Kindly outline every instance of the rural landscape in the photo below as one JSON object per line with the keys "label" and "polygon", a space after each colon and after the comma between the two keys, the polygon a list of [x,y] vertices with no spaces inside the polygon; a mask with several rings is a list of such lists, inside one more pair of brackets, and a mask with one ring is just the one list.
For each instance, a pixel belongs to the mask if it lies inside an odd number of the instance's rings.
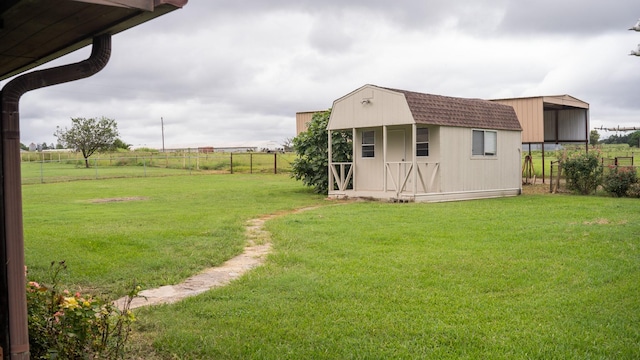
{"label": "rural landscape", "polygon": [[628,52],[640,32],[636,3],[485,1],[433,2],[255,1],[123,0],[7,0],[0,9],[0,360],[420,359],[640,359],[640,129],[637,119],[638,47]]}
{"label": "rural landscape", "polygon": [[[129,293],[132,285],[145,290],[178,283],[241,253],[247,244],[246,227],[249,220],[277,214],[264,225],[272,250],[263,263],[229,284],[176,303],[136,308],[125,353],[128,358],[162,359],[263,358],[403,358],[498,359],[529,358],[594,358],[631,359],[639,357],[639,316],[640,204],[635,198],[614,198],[600,190],[594,195],[550,194],[547,184],[525,185],[522,196],[486,200],[421,204],[396,204],[378,201],[329,200],[291,178],[291,168],[283,167],[273,174],[273,154],[253,154],[270,158],[266,166],[249,171],[213,173],[207,169],[166,169],[157,174],[151,164],[166,164],[167,158],[155,154],[145,177],[139,168],[145,154],[132,164],[102,165],[96,181],[94,167],[71,164],[30,161],[23,161],[24,179],[57,172],[23,186],[26,260],[29,280],[46,284],[54,262],[65,261],[66,270],[59,274],[59,289],[113,300]],[[59,172],[88,174],[74,180]],[[97,158],[114,158],[123,154],[101,154]]]}

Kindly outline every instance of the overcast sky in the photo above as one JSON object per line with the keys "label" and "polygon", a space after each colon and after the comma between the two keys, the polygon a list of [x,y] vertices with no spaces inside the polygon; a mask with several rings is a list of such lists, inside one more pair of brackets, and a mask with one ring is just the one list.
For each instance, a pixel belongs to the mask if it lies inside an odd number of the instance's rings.
{"label": "overcast sky", "polygon": [[[270,141],[278,143],[295,135],[295,112],[328,109],[336,99],[364,85],[369,84],[440,95],[485,99],[568,94],[589,103],[591,127],[640,126],[640,57],[627,55],[640,44],[640,32],[626,30],[640,19],[639,0],[547,0],[527,1],[505,0],[322,0],[192,0],[183,8],[114,36],[111,60],[105,69],[88,79],[29,92],[21,98],[21,143],[54,143],[56,126],[69,127],[72,117],[109,117],[117,121],[122,140],[135,146],[162,148],[161,117],[165,124],[165,148],[252,145]],[[88,47],[46,65],[59,65],[84,59],[91,53]]]}

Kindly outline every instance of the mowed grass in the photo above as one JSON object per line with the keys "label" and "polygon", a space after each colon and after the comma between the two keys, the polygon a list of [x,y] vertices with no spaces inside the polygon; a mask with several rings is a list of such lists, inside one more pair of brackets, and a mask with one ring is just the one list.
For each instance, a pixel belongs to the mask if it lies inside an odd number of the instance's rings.
{"label": "mowed grass", "polygon": [[206,267],[217,265],[243,250],[245,226],[247,219],[313,205],[325,205],[302,213],[284,215],[266,223],[275,247],[264,266],[254,269],[230,285],[175,304],[138,309],[134,340],[136,358],[154,359],[316,359],[416,359],[550,359],[640,359],[640,202],[636,199],[558,195],[532,195],[509,198],[434,204],[344,203],[328,202],[285,175],[195,175],[152,178],[116,179],[23,186],[26,256],[30,279],[44,280],[50,261],[66,259],[70,270],[63,283],[72,290],[88,290],[113,296],[120,296],[133,279],[146,288],[176,283]]}
{"label": "mowed grass", "polygon": [[557,195],[539,195],[498,199],[434,204],[356,203],[326,207],[274,219],[266,224],[272,233],[275,248],[266,265],[256,269],[230,285],[175,304],[139,310],[138,336],[153,344],[160,358],[203,359],[640,359],[640,204],[639,200]]}
{"label": "mowed grass", "polygon": [[205,268],[218,265],[242,251],[245,244],[244,225],[247,220],[262,215],[324,202],[323,197],[316,195],[285,175],[235,175],[195,176],[113,179],[23,186],[25,253],[30,278],[45,281],[51,261],[67,260],[69,272],[63,280],[66,286],[74,287],[115,297],[124,294],[134,280],[144,288],[149,288],[176,283]]}

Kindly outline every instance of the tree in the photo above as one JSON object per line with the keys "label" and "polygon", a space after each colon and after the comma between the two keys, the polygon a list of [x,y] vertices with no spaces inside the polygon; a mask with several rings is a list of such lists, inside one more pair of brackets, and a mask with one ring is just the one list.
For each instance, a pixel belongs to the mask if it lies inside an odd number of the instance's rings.
{"label": "tree", "polygon": [[632,133],[630,133],[628,139],[628,143],[630,146],[631,147],[640,147],[640,131],[636,131]]}
{"label": "tree", "polygon": [[607,138],[602,141],[604,144],[623,144],[628,143],[629,139],[629,135],[621,135],[613,134]]}
{"label": "tree", "polygon": [[100,119],[90,118],[71,118],[72,124],[70,129],[65,128],[63,129],[58,126],[54,136],[56,136],[59,142],[67,147],[81,152],[85,160],[85,166],[89,168],[88,158],[97,151],[106,150],[110,148],[119,135],[116,122],[115,120],[102,117]]}
{"label": "tree", "polygon": [[593,129],[595,130],[591,130],[589,138],[589,142],[594,146],[597,144],[600,138],[600,135],[597,130]]}
{"label": "tree", "polygon": [[126,150],[128,151],[132,145],[130,144],[125,143],[125,142],[118,138],[116,139],[115,139],[112,145],[112,148],[116,150],[121,149]]}
{"label": "tree", "polygon": [[281,145],[282,145],[285,152],[291,152],[293,148],[293,139],[292,137],[288,137],[283,140]]}
{"label": "tree", "polygon": [[[293,139],[293,147],[298,157],[292,162],[292,177],[298,180],[302,180],[306,186],[313,186],[316,193],[328,193],[329,186],[328,181],[328,134],[327,127],[331,111],[330,110],[315,113],[312,118],[307,131],[301,133]],[[332,133],[332,149],[333,161],[348,162],[352,161],[352,135],[351,131],[344,132],[336,131]]]}

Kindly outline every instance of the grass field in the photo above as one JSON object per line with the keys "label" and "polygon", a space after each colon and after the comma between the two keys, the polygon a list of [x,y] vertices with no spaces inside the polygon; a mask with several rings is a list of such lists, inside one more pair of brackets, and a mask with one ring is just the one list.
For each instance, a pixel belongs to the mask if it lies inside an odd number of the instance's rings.
{"label": "grass field", "polygon": [[[335,205],[306,190],[286,176],[252,175],[217,175],[135,179],[122,179],[24,186],[26,247],[30,276],[42,277],[50,260],[67,259],[71,272],[65,282],[117,296],[133,276],[146,287],[176,282],[203,267],[214,265],[240,251],[243,243],[242,228],[248,218],[311,205],[328,205],[302,213],[283,216],[266,223],[273,236],[274,251],[266,263],[228,286],[176,304],[139,309],[135,338],[137,357],[153,359],[223,359],[254,358],[267,359],[336,358],[369,359],[397,358],[462,359],[635,359],[640,358],[640,205],[637,199],[559,195],[528,195],[512,198],[433,204],[397,204],[366,202]],[[113,201],[94,203],[92,199],[141,198],[136,201]]]}
{"label": "grass field", "polygon": [[21,174],[23,184],[31,184],[114,178],[149,177],[210,173],[289,173],[291,169],[291,163],[295,158],[295,154],[243,153],[151,153],[125,152],[97,154],[89,158],[90,167],[86,168],[83,157],[78,153],[63,153],[22,153]]}
{"label": "grass field", "polygon": [[30,275],[42,279],[51,261],[67,260],[70,270],[68,283],[116,296],[126,293],[126,287],[134,278],[143,286],[148,288],[177,282],[206,267],[214,266],[241,252],[244,245],[244,223],[250,218],[265,214],[323,202],[322,197],[315,195],[284,175],[275,176],[255,175],[194,175],[150,178],[112,179],[96,181],[81,181],[23,186],[26,257]]}

